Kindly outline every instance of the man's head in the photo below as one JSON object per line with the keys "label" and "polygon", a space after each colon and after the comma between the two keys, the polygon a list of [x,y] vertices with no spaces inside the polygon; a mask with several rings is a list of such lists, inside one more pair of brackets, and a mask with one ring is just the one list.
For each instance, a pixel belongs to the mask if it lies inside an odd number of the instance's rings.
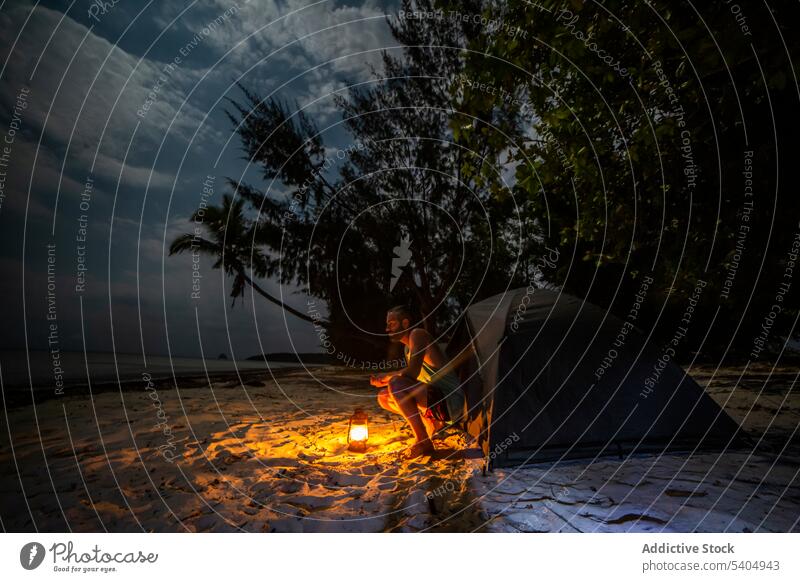
{"label": "man's head", "polygon": [[398,305],[388,310],[386,317],[386,332],[390,340],[394,342],[402,342],[410,334],[412,318],[411,311],[406,305]]}

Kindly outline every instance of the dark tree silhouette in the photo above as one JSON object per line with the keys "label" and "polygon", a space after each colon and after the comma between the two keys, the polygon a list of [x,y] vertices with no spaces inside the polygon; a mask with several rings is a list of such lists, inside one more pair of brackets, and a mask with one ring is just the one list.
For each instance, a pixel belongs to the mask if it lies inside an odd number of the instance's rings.
{"label": "dark tree silhouette", "polygon": [[[216,266],[226,268],[234,276],[233,295],[240,296],[248,285],[261,294],[254,280],[272,276],[284,284],[298,285],[327,306],[325,325],[337,349],[348,354],[375,357],[386,354],[382,337],[385,308],[404,301],[417,305],[422,324],[434,333],[445,333],[459,310],[471,301],[515,285],[526,284],[532,276],[532,251],[536,243],[502,174],[502,143],[516,130],[519,117],[489,106],[466,120],[452,118],[452,99],[464,88],[458,83],[464,61],[462,24],[444,19],[388,18],[398,48],[384,51],[381,71],[374,70],[372,83],[355,85],[333,97],[351,141],[337,150],[328,149],[323,138],[336,127],[320,129],[302,110],[293,111],[286,102],[274,97],[264,100],[241,84],[242,101],[230,100],[229,117],[239,135],[246,160],[260,168],[266,187],[229,180],[233,202],[217,211],[230,214],[226,229],[207,221],[217,238],[204,248],[219,256]],[[405,240],[411,254],[407,265],[393,264],[394,252]],[[173,243],[173,253],[189,249],[192,238],[186,234]],[[404,2],[404,11],[433,9],[431,2]],[[250,238],[243,249],[241,237]],[[309,315],[290,311],[304,319]]]}
{"label": "dark tree silhouette", "polygon": [[[695,337],[681,346],[697,346],[711,327],[704,349],[709,352],[749,354],[786,277],[794,238],[798,236],[795,162],[800,150],[796,63],[800,52],[800,39],[790,28],[800,15],[798,3],[744,4],[617,0],[602,2],[533,1],[483,2],[477,11],[486,21],[519,27],[523,34],[499,26],[464,29],[471,49],[463,72],[474,84],[494,88],[494,94],[470,88],[467,99],[456,99],[461,116],[493,108],[536,113],[518,137],[523,146],[507,145],[516,164],[516,197],[529,200],[530,218],[540,224],[546,242],[577,258],[545,269],[545,277],[569,291],[626,315],[645,274],[656,278],[637,324],[648,330],[661,318],[655,336],[670,337],[686,310],[699,280],[705,283],[690,331]],[[772,330],[774,340],[791,332],[798,304],[797,284],[780,298],[781,317]],[[466,11],[460,2],[442,0],[437,4],[443,11]]]}

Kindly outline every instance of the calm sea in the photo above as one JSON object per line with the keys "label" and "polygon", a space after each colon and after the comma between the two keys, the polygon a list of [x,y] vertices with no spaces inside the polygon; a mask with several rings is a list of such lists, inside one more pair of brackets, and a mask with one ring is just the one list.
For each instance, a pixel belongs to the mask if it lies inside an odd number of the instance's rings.
{"label": "calm sea", "polygon": [[[54,362],[49,351],[22,351],[0,351],[0,377],[4,389],[9,389],[33,386],[37,388],[54,388],[56,374],[60,373],[65,386],[86,385],[88,376],[93,384],[121,381],[141,380],[146,372],[154,380],[166,378],[209,374],[213,375],[228,372],[265,370],[300,366],[296,363],[269,363],[269,367],[262,361],[240,361],[192,358],[173,358],[162,356],[148,356],[145,362],[141,354],[119,354],[100,352],[60,352],[60,362]],[[56,364],[60,364],[60,372],[55,369]]]}

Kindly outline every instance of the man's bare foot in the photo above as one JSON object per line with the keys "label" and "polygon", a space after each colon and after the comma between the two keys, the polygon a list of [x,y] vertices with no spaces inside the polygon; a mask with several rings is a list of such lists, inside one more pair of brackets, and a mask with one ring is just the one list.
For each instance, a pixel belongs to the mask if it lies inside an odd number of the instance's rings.
{"label": "man's bare foot", "polygon": [[432,455],[435,449],[429,438],[415,443],[404,452],[401,457],[406,460],[425,455]]}
{"label": "man's bare foot", "polygon": [[445,422],[440,420],[435,420],[428,417],[423,414],[420,414],[420,418],[424,425],[429,439],[433,439],[434,436],[447,426]]}
{"label": "man's bare foot", "polygon": [[425,426],[426,432],[429,438],[432,438],[437,429],[435,421],[421,414],[420,418]]}

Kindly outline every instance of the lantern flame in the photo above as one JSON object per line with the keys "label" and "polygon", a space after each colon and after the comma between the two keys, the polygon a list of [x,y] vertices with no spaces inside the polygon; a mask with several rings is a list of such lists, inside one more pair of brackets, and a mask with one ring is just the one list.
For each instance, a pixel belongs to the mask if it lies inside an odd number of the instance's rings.
{"label": "lantern flame", "polygon": [[348,433],[348,449],[355,452],[366,452],[367,448],[368,430],[368,418],[365,412],[359,408],[355,412],[350,419]]}
{"label": "lantern flame", "polygon": [[368,429],[366,425],[352,425],[350,428],[350,441],[353,442],[353,441],[357,442],[366,441],[368,437]]}

